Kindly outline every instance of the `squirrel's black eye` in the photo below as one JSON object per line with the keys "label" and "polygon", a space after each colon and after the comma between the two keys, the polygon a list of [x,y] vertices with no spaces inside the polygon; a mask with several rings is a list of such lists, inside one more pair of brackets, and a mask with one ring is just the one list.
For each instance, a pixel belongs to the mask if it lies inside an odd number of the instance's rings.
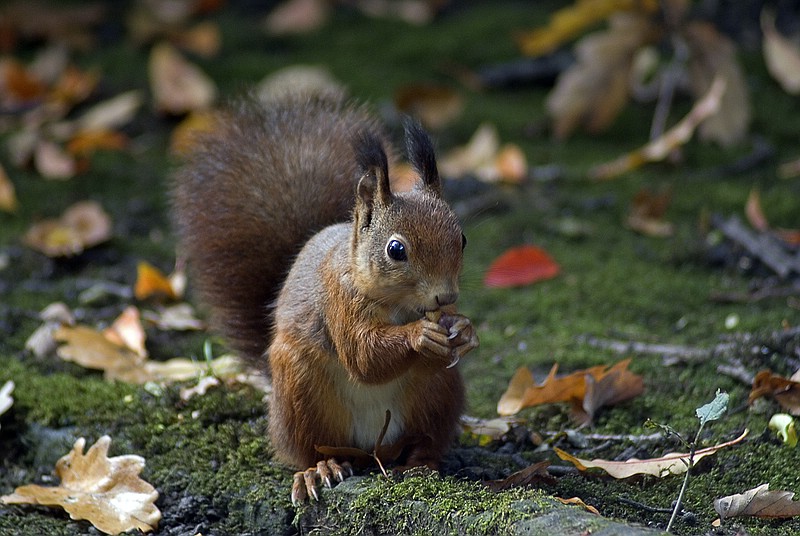
{"label": "squirrel's black eye", "polygon": [[462,250],[466,247],[467,243],[467,239],[465,235],[462,232]]}
{"label": "squirrel's black eye", "polygon": [[387,243],[386,250],[387,255],[392,259],[396,261],[407,261],[407,255],[406,250],[404,244],[398,240],[392,239]]}

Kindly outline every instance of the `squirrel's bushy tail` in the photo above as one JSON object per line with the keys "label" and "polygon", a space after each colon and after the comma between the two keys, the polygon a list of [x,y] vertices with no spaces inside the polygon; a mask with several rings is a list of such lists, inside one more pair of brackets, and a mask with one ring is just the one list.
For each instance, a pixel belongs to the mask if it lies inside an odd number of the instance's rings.
{"label": "squirrel's bushy tail", "polygon": [[385,136],[377,124],[362,108],[346,105],[338,96],[286,96],[276,103],[264,105],[251,98],[227,107],[216,116],[212,132],[200,136],[192,153],[175,175],[172,190],[173,217],[179,241],[179,254],[188,261],[191,285],[203,303],[209,307],[213,327],[223,335],[232,349],[251,364],[267,366],[263,355],[269,343],[272,324],[272,304],[295,256],[308,238],[324,227],[350,219],[359,172],[359,161],[354,142],[365,130],[384,140]]}

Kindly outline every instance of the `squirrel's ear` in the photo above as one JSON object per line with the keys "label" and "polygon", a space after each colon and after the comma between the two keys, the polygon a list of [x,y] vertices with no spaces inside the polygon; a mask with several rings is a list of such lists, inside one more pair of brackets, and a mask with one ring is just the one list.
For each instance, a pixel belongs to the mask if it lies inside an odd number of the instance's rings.
{"label": "squirrel's ear", "polygon": [[420,177],[426,189],[427,189],[441,198],[442,190],[432,140],[427,133],[417,121],[407,117],[404,121],[407,155],[414,169]]}
{"label": "squirrel's ear", "polygon": [[356,218],[360,227],[365,227],[369,225],[374,207],[378,204],[388,206],[394,200],[390,187],[388,172],[388,160],[381,140],[371,133],[364,132],[358,138],[356,148],[359,164],[363,174],[358,182],[356,206]]}

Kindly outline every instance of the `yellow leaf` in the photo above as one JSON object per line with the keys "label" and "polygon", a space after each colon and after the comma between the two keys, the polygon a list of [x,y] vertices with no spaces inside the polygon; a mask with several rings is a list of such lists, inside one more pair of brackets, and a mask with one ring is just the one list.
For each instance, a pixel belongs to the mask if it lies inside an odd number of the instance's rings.
{"label": "yellow leaf", "polygon": [[109,458],[107,455],[111,440],[109,436],[102,436],[84,455],[85,438],[78,438],[71,451],[56,463],[56,473],[61,482],[57,487],[30,485],[18,487],[13,493],[0,498],[4,504],[30,504],[62,507],[73,519],[89,521],[99,530],[107,534],[117,534],[135,529],[147,532],[154,530],[161,518],[161,513],[155,505],[159,493],[148,483],[138,477],[146,462],[138,455],[126,455]]}
{"label": "yellow leaf", "polygon": [[530,32],[519,38],[519,45],[523,53],[532,56],[544,55],[555,50],[558,46],[575,37],[585,29],[605,19],[616,12],[629,11],[646,14],[655,13],[659,8],[659,2],[655,0],[577,0],[573,5],[559,10],[552,15],[548,26]]}
{"label": "yellow leaf", "polygon": [[152,265],[144,261],[140,261],[137,266],[137,279],[134,288],[134,295],[136,299],[141,301],[155,297],[163,297],[169,300],[173,300],[178,299],[179,295],[172,283],[161,271]]}
{"label": "yellow leaf", "polygon": [[193,111],[173,129],[170,139],[170,152],[174,155],[180,157],[188,157],[193,151],[198,141],[198,137],[208,132],[212,132],[215,127],[215,114],[206,110]]}
{"label": "yellow leaf", "polygon": [[[600,459],[588,460],[578,458],[558,448],[554,448],[556,454],[562,459],[570,462],[582,471],[592,468],[601,468],[614,478],[622,479],[637,475],[650,475],[658,477],[663,477],[671,474],[676,475],[685,473],[688,469],[689,453],[668,453],[661,457],[642,460],[634,458],[624,461],[609,461]],[[740,443],[749,434],[747,429],[737,438],[727,442],[703,449],[697,450],[694,454],[693,460],[695,464],[703,458],[714,454],[720,449]]]}

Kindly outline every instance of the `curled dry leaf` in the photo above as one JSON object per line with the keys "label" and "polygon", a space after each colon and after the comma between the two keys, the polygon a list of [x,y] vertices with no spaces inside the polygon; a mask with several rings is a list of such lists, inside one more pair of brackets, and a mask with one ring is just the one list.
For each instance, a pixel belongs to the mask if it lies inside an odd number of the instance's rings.
{"label": "curled dry leaf", "polygon": [[494,261],[489,267],[484,277],[484,285],[491,288],[506,288],[526,285],[555,277],[560,273],[560,267],[544,249],[534,246],[526,245],[509,249]]}
{"label": "curled dry leaf", "polygon": [[599,511],[595,507],[586,504],[583,500],[578,497],[574,497],[569,499],[565,499],[557,497],[553,497],[557,500],[563,504],[568,505],[576,505],[581,507],[587,511],[597,515],[601,515]]}
{"label": "curled dry leaf", "polygon": [[[658,477],[683,474],[688,470],[690,453],[669,453],[657,458],[641,460],[634,458],[624,461],[611,461],[599,459],[587,460],[575,457],[559,448],[554,448],[556,454],[562,459],[571,463],[582,471],[592,468],[601,468],[611,476],[618,479],[622,479],[637,475],[650,475]],[[740,436],[733,440],[703,449],[698,450],[694,453],[693,460],[695,464],[701,459],[714,454],[723,448],[734,445],[742,441],[749,434],[747,429]]]}
{"label": "curled dry leaf", "polygon": [[761,232],[766,232],[769,228],[769,224],[762,208],[760,194],[759,190],[754,188],[749,193],[745,206],[745,214],[749,223],[750,223],[753,228]]}
{"label": "curled dry leaf", "polygon": [[562,377],[556,377],[558,365],[554,364],[545,380],[537,385],[532,374],[526,367],[520,367],[511,380],[508,388],[498,403],[497,411],[501,415],[512,415],[524,408],[547,403],[566,402],[571,403],[573,411],[578,419],[584,421],[591,420],[598,408],[604,405],[616,404],[637,396],[643,392],[643,378],[627,370],[631,359],[625,359],[611,366],[601,365],[577,371]]}
{"label": "curled dry leaf", "polygon": [[765,10],[761,13],[761,26],[763,34],[763,40],[762,49],[766,65],[770,73],[786,92],[792,95],[800,94],[800,48],[794,43],[780,34],[775,27],[775,14]]}
{"label": "curled dry leaf", "polygon": [[192,306],[187,303],[180,303],[167,307],[160,307],[155,311],[144,311],[144,318],[148,321],[154,323],[160,330],[175,330],[179,331],[196,330],[202,330],[206,328],[205,323],[197,318],[194,313]]}
{"label": "curled dry leaf", "polygon": [[129,140],[124,134],[110,130],[103,129],[99,130],[85,130],[77,132],[68,142],[66,148],[68,153],[78,157],[89,156],[98,150],[121,150],[128,146]]}
{"label": "curled dry leaf", "polygon": [[112,226],[110,217],[105,213],[98,203],[91,201],[83,201],[69,207],[60,218],[42,221],[31,227],[23,237],[23,241],[29,246],[51,257],[70,256],[81,253],[85,249],[100,244],[110,239],[112,235]]}
{"label": "curled dry leaf", "polygon": [[153,47],[149,61],[149,77],[155,103],[156,109],[164,113],[178,115],[195,110],[209,109],[216,97],[217,90],[213,81],[196,66],[188,61],[171,45],[167,43],[160,43]]}
{"label": "curled dry leaf", "polygon": [[491,491],[498,492],[514,488],[535,485],[539,485],[543,483],[551,484],[555,483],[555,478],[547,472],[547,468],[550,464],[550,460],[544,460],[531,465],[500,480],[482,481]]}
{"label": "curled dry leaf", "polygon": [[39,317],[44,323],[33,332],[26,341],[24,348],[38,358],[43,358],[52,354],[57,350],[57,343],[54,337],[56,330],[62,325],[73,325],[75,321],[74,315],[67,305],[62,302],[53,302],[40,312]]}
{"label": "curled dry leaf", "polygon": [[17,212],[18,202],[16,195],[14,186],[2,165],[0,165],[0,211],[11,213]]}
{"label": "curled dry leaf", "polygon": [[589,172],[590,177],[601,180],[615,178],[625,173],[638,168],[646,163],[662,161],[674,150],[687,142],[692,136],[697,126],[720,110],[720,103],[726,87],[725,77],[717,77],[711,85],[708,91],[702,98],[696,102],[688,114],[679,122],[660,136],[635,151],[626,154],[610,162],[593,167]]}
{"label": "curled dry leaf", "polygon": [[116,344],[134,352],[139,357],[146,358],[148,353],[145,347],[145,341],[146,337],[139,310],[134,306],[128,306],[115,320],[110,327],[105,329],[102,333],[108,340]]}
{"label": "curled dry leaf", "polygon": [[794,492],[784,491],[770,491],[768,482],[743,493],[720,498],[714,501],[714,507],[721,519],[743,516],[753,516],[763,518],[781,518],[792,517],[800,515],[800,501],[793,501]]}
{"label": "curled dry leaf", "polygon": [[110,436],[102,436],[84,455],[85,438],[78,438],[71,451],[56,463],[56,475],[62,482],[56,487],[29,485],[18,487],[12,494],[1,497],[3,504],[29,504],[61,507],[70,514],[72,519],[89,521],[99,530],[107,534],[117,534],[135,529],[147,532],[154,530],[161,518],[161,514],[155,503],[159,495],[153,486],[138,477],[146,462],[142,457],[135,455],[126,455],[109,458],[108,452],[111,441]]}
{"label": "curled dry leaf", "polygon": [[143,102],[142,91],[132,90],[96,104],[89,109],[76,120],[78,131],[97,131],[112,130],[123,126],[131,121]]}
{"label": "curled dry leaf", "polygon": [[784,409],[793,415],[800,415],[800,381],[796,381],[792,379],[787,379],[779,375],[773,373],[769,370],[765,369],[758,372],[754,379],[752,388],[748,398],[748,403],[752,404],[757,399],[765,396],[774,398],[780,405]]}
{"label": "curled dry leaf", "polygon": [[153,298],[172,300],[178,299],[182,293],[177,291],[171,279],[166,276],[158,269],[152,265],[144,261],[140,261],[137,266],[137,277],[134,289],[134,297],[141,301]]}

